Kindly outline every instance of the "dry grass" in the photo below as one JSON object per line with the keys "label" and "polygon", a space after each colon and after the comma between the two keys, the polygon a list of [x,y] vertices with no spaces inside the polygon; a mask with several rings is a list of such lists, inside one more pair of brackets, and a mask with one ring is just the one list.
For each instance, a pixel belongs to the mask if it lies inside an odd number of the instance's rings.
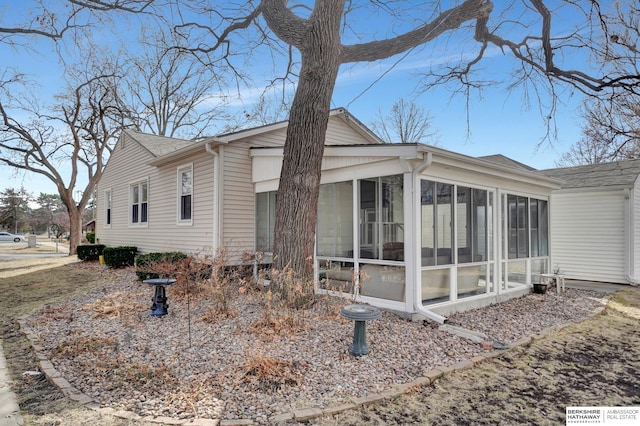
{"label": "dry grass", "polygon": [[143,311],[146,307],[139,301],[148,296],[141,291],[117,291],[119,292],[109,293],[104,297],[79,308],[84,311],[94,311],[93,318],[114,318],[123,319]]}
{"label": "dry grass", "polygon": [[287,360],[266,357],[261,355],[256,356],[247,354],[247,359],[242,377],[242,380],[246,383],[254,384],[260,389],[276,390],[285,385],[298,385],[302,383],[303,374],[297,363]]}
{"label": "dry grass", "polygon": [[57,346],[52,351],[53,356],[64,358],[74,358],[85,353],[96,353],[106,349],[112,349],[115,345],[116,341],[112,338],[105,338],[92,336],[88,336],[77,334],[69,339],[59,342]]}

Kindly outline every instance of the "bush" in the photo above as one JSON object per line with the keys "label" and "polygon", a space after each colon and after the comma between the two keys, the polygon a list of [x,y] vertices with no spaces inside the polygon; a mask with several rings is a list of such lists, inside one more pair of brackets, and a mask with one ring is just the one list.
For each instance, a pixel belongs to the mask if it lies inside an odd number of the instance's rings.
{"label": "bush", "polygon": [[136,273],[138,280],[142,281],[148,279],[159,278],[158,267],[161,263],[172,263],[188,258],[186,254],[179,252],[164,252],[162,253],[151,253],[138,255],[135,257]]}
{"label": "bush", "polygon": [[98,244],[99,245],[92,244],[87,245],[77,245],[77,255],[79,260],[84,261],[94,261],[98,260],[100,255],[102,255],[106,245]]}
{"label": "bush", "polygon": [[106,265],[112,268],[120,268],[134,265],[136,253],[137,253],[137,247],[133,246],[120,246],[118,247],[108,247],[104,248],[103,252],[104,260]]}
{"label": "bush", "polygon": [[90,244],[94,244],[95,242],[95,232],[86,232],[85,236],[87,240]]}

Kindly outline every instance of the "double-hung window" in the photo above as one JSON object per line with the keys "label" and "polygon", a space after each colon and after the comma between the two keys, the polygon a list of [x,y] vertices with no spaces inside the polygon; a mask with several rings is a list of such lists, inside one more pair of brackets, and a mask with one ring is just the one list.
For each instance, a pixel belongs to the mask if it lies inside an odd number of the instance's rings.
{"label": "double-hung window", "polygon": [[110,189],[105,191],[105,225],[106,227],[110,227],[111,225],[112,211],[112,194]]}
{"label": "double-hung window", "polygon": [[191,164],[178,169],[178,219],[180,223],[192,223],[193,201],[193,168]]}
{"label": "double-hung window", "polygon": [[148,182],[146,181],[131,184],[131,224],[146,224],[148,221]]}

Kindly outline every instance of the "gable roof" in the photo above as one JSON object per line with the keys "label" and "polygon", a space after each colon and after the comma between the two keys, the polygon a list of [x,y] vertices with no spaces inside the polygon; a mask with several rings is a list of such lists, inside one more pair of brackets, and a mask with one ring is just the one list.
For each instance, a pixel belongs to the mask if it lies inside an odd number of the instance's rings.
{"label": "gable roof", "polygon": [[575,188],[588,188],[605,187],[609,188],[624,187],[633,187],[640,173],[640,159],[632,159],[608,163],[602,163],[590,165],[567,167],[542,170],[541,172],[548,176],[562,180],[562,189]]}
{"label": "gable roof", "polygon": [[[234,132],[206,138],[195,142],[191,141],[183,141],[184,145],[176,145],[169,151],[156,156],[149,164],[153,166],[158,166],[162,164],[182,158],[204,149],[208,149],[207,146],[224,145],[245,138],[285,128],[288,126],[288,120],[251,128]],[[382,140],[344,108],[338,108],[330,111],[329,117],[335,117],[341,119],[371,144],[385,144]],[[155,141],[151,140],[152,145],[162,141]],[[150,139],[162,137],[147,135],[152,137]],[[159,147],[151,147],[154,149],[159,149]]]}
{"label": "gable roof", "polygon": [[149,134],[127,130],[126,130],[122,133],[125,133],[147,150],[155,157],[162,156],[173,152],[194,144],[196,142],[187,140]]}
{"label": "gable roof", "polygon": [[[337,117],[341,119],[348,125],[367,140],[373,143],[381,144],[385,143],[378,136],[359,120],[345,109],[341,107],[330,110],[329,117]],[[213,138],[219,142],[221,141],[226,143],[251,136],[268,132],[288,127],[288,119],[283,121],[233,132],[219,135]]]}

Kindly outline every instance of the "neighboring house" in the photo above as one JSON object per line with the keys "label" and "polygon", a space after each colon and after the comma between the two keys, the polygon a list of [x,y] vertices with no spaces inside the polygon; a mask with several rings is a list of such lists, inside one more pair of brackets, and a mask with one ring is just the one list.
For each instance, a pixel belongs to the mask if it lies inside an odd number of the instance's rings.
{"label": "neighboring house", "polygon": [[553,214],[551,218],[552,261],[567,278],[596,281],[637,284],[640,280],[640,183],[638,179],[640,172],[640,158],[611,163],[542,170],[544,174],[562,180],[562,188],[552,192]]}
{"label": "neighboring house", "polygon": [[[442,321],[443,315],[525,294],[551,266],[549,233],[550,197],[552,190],[560,188],[560,182],[505,157],[480,159],[421,144],[385,144],[343,108],[331,111],[326,138],[319,202],[315,273],[319,291],[334,291],[348,296],[355,293],[363,301],[388,309]],[[135,245],[143,252],[176,250],[190,252],[225,247],[230,253],[230,263],[240,263],[244,254],[267,253],[272,249],[276,194],[281,167],[287,123],[283,122],[211,138],[197,143],[124,131],[115,147],[98,186],[97,239],[108,246]]]}
{"label": "neighboring house", "polygon": [[88,232],[95,232],[95,219],[89,221],[83,225],[83,230],[85,233]]}

